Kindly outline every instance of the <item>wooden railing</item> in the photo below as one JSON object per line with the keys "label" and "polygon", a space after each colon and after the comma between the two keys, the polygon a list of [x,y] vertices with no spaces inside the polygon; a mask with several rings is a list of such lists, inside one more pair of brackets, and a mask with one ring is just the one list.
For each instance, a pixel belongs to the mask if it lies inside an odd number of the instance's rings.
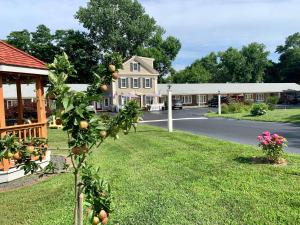
{"label": "wooden railing", "polygon": [[[6,134],[11,134],[15,135],[20,139],[24,140],[25,143],[29,141],[32,138],[47,138],[47,134],[45,130],[47,131],[47,123],[34,123],[30,124],[27,124],[10,126],[2,128],[0,128],[0,136],[4,136]],[[7,171],[11,168],[14,167],[14,160],[4,159],[3,158],[0,162],[0,170]]]}
{"label": "wooden railing", "polygon": [[31,124],[27,124],[10,126],[2,128],[0,128],[0,133],[1,137],[3,134],[11,134],[16,135],[19,139],[23,139],[25,141],[29,139],[39,137],[46,138],[43,133],[43,130],[46,129],[47,124],[45,123],[33,123]]}

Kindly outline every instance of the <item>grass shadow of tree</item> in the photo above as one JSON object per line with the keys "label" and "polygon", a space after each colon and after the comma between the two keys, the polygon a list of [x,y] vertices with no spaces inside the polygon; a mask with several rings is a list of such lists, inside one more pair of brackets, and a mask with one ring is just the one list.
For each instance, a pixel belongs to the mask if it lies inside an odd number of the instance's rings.
{"label": "grass shadow of tree", "polygon": [[271,164],[269,160],[266,157],[262,156],[256,156],[248,157],[241,156],[237,157],[233,160],[239,163],[248,164]]}

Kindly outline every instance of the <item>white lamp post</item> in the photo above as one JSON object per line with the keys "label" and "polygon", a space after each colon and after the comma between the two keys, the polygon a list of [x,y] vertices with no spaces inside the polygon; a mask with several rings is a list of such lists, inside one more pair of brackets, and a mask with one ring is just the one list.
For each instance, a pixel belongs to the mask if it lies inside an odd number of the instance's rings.
{"label": "white lamp post", "polygon": [[221,115],[221,98],[220,89],[218,92],[218,115]]}
{"label": "white lamp post", "polygon": [[173,126],[172,111],[172,97],[171,86],[169,83],[168,88],[168,130],[169,132],[173,132]]}

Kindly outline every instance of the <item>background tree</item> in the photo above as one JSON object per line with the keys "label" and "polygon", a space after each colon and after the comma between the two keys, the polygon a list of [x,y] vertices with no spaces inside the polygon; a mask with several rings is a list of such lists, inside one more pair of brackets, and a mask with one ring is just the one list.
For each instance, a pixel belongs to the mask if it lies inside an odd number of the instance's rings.
{"label": "background tree", "polygon": [[257,82],[262,82],[264,79],[266,70],[269,65],[269,61],[268,58],[269,52],[265,50],[265,45],[263,44],[255,43],[251,43],[247,46],[245,46],[241,49],[241,53],[245,59],[244,78],[246,78],[244,82],[248,82],[252,83]]}
{"label": "background tree", "polygon": [[217,54],[213,52],[202,58],[197,60],[188,67],[172,76],[174,82],[183,83],[190,83],[199,82],[203,83],[210,82],[218,82],[222,83],[227,82],[238,82],[242,83],[251,82],[262,82],[265,78],[265,74],[267,69],[271,66],[270,62],[267,58],[269,53],[265,49],[265,45],[257,43],[252,43],[239,50],[231,47],[224,51]]}
{"label": "background tree", "polygon": [[278,66],[277,66],[280,79],[283,82],[293,82],[300,83],[300,33],[298,32],[294,34],[289,36],[288,36],[285,42],[285,44],[277,47],[276,52],[280,54]]}
{"label": "background tree", "polygon": [[99,51],[87,35],[86,33],[74,30],[57,30],[53,35],[49,28],[44,25],[39,25],[35,31],[30,33],[27,30],[11,32],[7,37],[7,42],[47,63],[52,62],[55,56],[63,53],[64,52],[69,55],[69,59],[77,72],[74,76],[69,76],[67,82],[70,83],[91,83],[93,75],[92,72],[97,69],[100,57]]}
{"label": "background tree", "polygon": [[80,7],[75,16],[89,32],[89,35],[98,48],[99,52],[116,51],[120,52],[123,58],[126,58],[135,54],[148,57],[152,57],[155,59],[154,66],[160,73],[160,78],[168,73],[171,67],[171,63],[175,58],[181,47],[180,41],[173,36],[163,38],[165,32],[161,27],[157,25],[155,20],[146,13],[144,8],[138,1],[126,0],[90,0],[85,7]]}
{"label": "background tree", "polygon": [[135,54],[141,56],[154,58],[155,59],[154,63],[154,67],[160,74],[159,78],[159,82],[162,83],[163,81],[163,76],[169,73],[172,65],[172,61],[175,60],[176,57],[181,48],[181,44],[179,40],[174,37],[170,36],[165,39],[163,37],[165,31],[161,29],[161,31],[156,33],[156,35],[148,41],[147,45],[145,46],[140,47],[136,50]]}
{"label": "background tree", "polygon": [[197,61],[195,61],[192,65],[187,67],[183,70],[176,73],[172,76],[172,82],[177,83],[206,83],[210,81],[211,77],[211,76],[210,72],[206,70],[203,66],[201,61],[199,60]]}
{"label": "background tree", "polygon": [[31,35],[29,31],[25,29],[21,31],[14,31],[10,33],[7,37],[7,42],[12,45],[19,49],[24,51],[30,54],[31,54]]}
{"label": "background tree", "polygon": [[93,78],[92,74],[97,68],[100,58],[98,49],[84,32],[73,30],[56,30],[53,41],[56,43],[56,48],[58,53],[65,52],[69,57],[70,62],[74,65],[74,67],[77,72],[76,76],[70,76],[68,80],[69,83],[91,83]]}
{"label": "background tree", "polygon": [[47,63],[48,63],[52,62],[55,56],[58,52],[54,45],[53,40],[53,36],[51,33],[50,29],[44,25],[41,25],[37,26],[36,31],[31,33],[30,54],[31,54],[37,58]]}

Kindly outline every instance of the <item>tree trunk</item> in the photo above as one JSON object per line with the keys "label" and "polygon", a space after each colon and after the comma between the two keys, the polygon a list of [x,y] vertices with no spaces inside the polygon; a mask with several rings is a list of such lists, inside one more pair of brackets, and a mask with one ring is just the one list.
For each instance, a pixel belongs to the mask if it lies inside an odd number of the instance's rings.
{"label": "tree trunk", "polygon": [[77,210],[78,216],[78,225],[83,225],[83,196],[84,198],[83,193],[78,193],[79,197],[78,195],[78,206]]}
{"label": "tree trunk", "polygon": [[78,188],[79,180],[78,181],[79,176],[78,171],[75,170],[74,174],[75,178],[74,187],[75,198],[73,199],[75,199],[74,212],[74,225],[78,225],[78,192],[79,186]]}

